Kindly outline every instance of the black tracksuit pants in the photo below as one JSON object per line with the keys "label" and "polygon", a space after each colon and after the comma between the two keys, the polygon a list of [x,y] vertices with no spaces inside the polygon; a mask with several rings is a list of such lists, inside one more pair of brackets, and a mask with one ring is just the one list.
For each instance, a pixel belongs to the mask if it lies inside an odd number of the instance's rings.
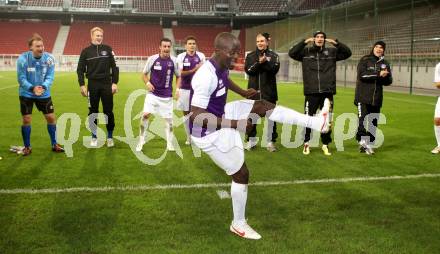
{"label": "black tracksuit pants", "polygon": [[[373,106],[375,105],[360,103],[360,101],[357,105],[358,109],[358,113],[359,121],[358,128],[356,136],[356,140],[359,142],[362,139],[366,140],[367,142],[372,143],[375,141],[376,130],[377,128],[379,115],[375,116],[373,114],[379,114],[380,112],[380,106]],[[364,122],[367,117],[367,120],[367,126],[364,125]],[[367,116],[370,114],[372,114],[373,115]],[[372,117],[373,118],[369,119],[368,118]],[[368,137],[370,138],[368,141]]]}
{"label": "black tracksuit pants", "polygon": [[[331,93],[316,93],[318,94],[314,94],[306,95],[305,98],[304,109],[305,107],[305,114],[311,116],[315,115],[318,109],[322,109],[322,108],[324,104],[324,100],[327,98],[329,99],[331,103],[330,112],[333,112],[333,94]],[[331,130],[327,133],[321,133],[321,140],[323,145],[327,145],[332,142],[331,134]],[[311,138],[311,129],[306,127],[305,132],[304,139],[304,143],[309,142]]]}
{"label": "black tracksuit pants", "polygon": [[[108,131],[113,131],[115,126],[113,110],[113,96],[111,87],[112,85],[110,80],[96,80],[88,79],[89,105],[89,115],[99,112],[99,102],[102,102],[103,113],[107,116],[108,120],[106,127]],[[92,132],[96,134],[95,130],[91,128]],[[95,124],[98,122],[94,120]]]}

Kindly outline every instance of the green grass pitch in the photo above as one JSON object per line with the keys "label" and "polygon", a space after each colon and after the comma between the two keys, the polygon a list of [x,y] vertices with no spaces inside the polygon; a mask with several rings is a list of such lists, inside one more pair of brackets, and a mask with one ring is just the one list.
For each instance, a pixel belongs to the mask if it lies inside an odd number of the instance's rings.
{"label": "green grass pitch", "polygon": [[[205,155],[195,159],[191,149],[184,145],[184,126],[176,127],[175,133],[182,149],[183,159],[174,153],[168,153],[163,161],[157,165],[147,165],[138,160],[128,145],[117,140],[114,148],[86,149],[82,143],[83,136],[90,136],[84,124],[87,113],[87,100],[80,96],[75,73],[56,73],[52,94],[56,115],[75,113],[81,117],[81,130],[78,141],[73,146],[73,158],[50,152],[46,124],[41,114],[34,108],[31,140],[34,153],[27,158],[8,152],[9,145],[21,145],[19,102],[15,72],[0,72],[0,79],[0,154],[3,158],[0,162],[0,199],[0,253],[245,253],[440,253],[440,179],[436,177],[428,178],[322,183],[309,183],[290,185],[250,186],[247,207],[248,222],[264,237],[258,241],[243,240],[229,232],[229,224],[232,218],[231,199],[219,199],[218,190],[230,191],[228,187],[138,190],[117,190],[105,192],[37,193],[6,194],[4,190],[19,189],[58,189],[78,187],[152,186],[176,184],[184,186],[205,183],[230,183],[230,178]],[[383,112],[388,122],[380,127],[385,136],[385,141],[374,156],[361,155],[353,138],[344,142],[345,151],[337,151],[332,143],[332,157],[325,157],[317,146],[309,156],[303,156],[301,148],[285,148],[278,142],[279,151],[270,154],[262,146],[246,154],[246,162],[250,170],[250,183],[262,182],[373,177],[401,176],[440,173],[440,158],[429,153],[435,144],[433,129],[433,114],[436,98],[386,92],[384,96]],[[120,92],[115,96],[116,136],[125,136],[123,122],[125,101],[132,91],[143,88],[139,73],[121,73]],[[304,99],[301,86],[281,83],[279,87],[279,104],[302,111]],[[353,103],[354,89],[339,87],[335,100],[335,118],[344,113],[357,113]],[[159,157],[164,150],[165,141],[157,136],[144,146],[144,153],[153,158]],[[141,112],[143,98],[136,101],[133,114]],[[234,80],[245,87],[246,82],[241,75],[233,75]],[[132,129],[136,135],[138,120],[132,120]],[[239,98],[230,92],[229,100]],[[292,143],[297,131],[292,128]]]}

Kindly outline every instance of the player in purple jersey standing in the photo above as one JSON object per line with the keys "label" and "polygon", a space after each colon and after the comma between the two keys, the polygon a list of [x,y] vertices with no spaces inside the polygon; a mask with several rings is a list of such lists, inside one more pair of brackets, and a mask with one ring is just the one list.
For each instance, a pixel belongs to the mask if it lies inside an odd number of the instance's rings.
{"label": "player in purple jersey standing", "polygon": [[145,137],[148,126],[148,120],[151,114],[155,114],[161,116],[166,121],[166,127],[165,129],[167,145],[167,150],[171,151],[175,150],[172,143],[173,132],[172,131],[172,116],[173,110],[172,85],[174,75],[179,83],[180,76],[175,57],[170,55],[171,47],[171,40],[167,38],[163,38],[160,42],[160,53],[149,57],[143,71],[142,78],[147,88],[147,92],[144,103],[143,114],[141,118],[139,141],[135,151],[141,151],[143,146],[145,143]]}
{"label": "player in purple jersey standing", "polygon": [[220,33],[215,39],[214,45],[215,51],[211,59],[201,66],[192,79],[192,90],[190,123],[191,139],[192,143],[198,147],[204,152],[221,168],[232,177],[231,192],[233,211],[233,220],[230,226],[230,231],[244,238],[251,239],[260,239],[261,235],[249,226],[245,217],[245,210],[247,199],[247,189],[249,178],[249,172],[244,161],[243,143],[239,131],[250,131],[253,123],[249,119],[255,116],[268,118],[272,121],[287,124],[294,124],[325,132],[329,130],[329,119],[330,101],[326,99],[321,113],[316,116],[308,116],[282,106],[279,106],[264,100],[240,100],[226,103],[227,93],[229,89],[246,98],[256,95],[256,89],[243,90],[229,78],[229,69],[233,68],[240,51],[240,41],[230,33]]}
{"label": "player in purple jersey standing", "polygon": [[187,36],[185,39],[185,47],[186,51],[182,53],[177,56],[177,63],[181,77],[180,82],[176,84],[177,108],[183,111],[185,118],[185,127],[187,138],[185,144],[190,145],[190,138],[188,116],[190,109],[190,102],[191,82],[193,77],[195,73],[205,61],[205,55],[197,50],[196,52],[197,44],[197,39],[193,36]]}

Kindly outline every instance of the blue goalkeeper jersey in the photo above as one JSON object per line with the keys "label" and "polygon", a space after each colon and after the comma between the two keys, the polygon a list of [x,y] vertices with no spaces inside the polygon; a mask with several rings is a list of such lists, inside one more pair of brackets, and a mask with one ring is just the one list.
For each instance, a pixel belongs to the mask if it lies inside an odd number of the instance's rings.
{"label": "blue goalkeeper jersey", "polygon": [[[52,55],[46,52],[38,59],[34,57],[32,52],[28,51],[20,55],[17,61],[17,78],[19,85],[19,95],[23,97],[32,98],[47,98],[51,96],[50,91],[54,78],[55,61]],[[46,90],[41,96],[36,96],[33,92],[33,87],[40,85]]]}

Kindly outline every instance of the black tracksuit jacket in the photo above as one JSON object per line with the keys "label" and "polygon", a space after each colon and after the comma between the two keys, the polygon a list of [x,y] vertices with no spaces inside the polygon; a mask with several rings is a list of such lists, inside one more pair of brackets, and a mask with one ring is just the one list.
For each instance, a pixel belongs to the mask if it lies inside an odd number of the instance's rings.
{"label": "black tracksuit jacket", "polygon": [[113,51],[111,47],[103,44],[99,45],[92,44],[88,47],[83,49],[80,56],[78,63],[77,70],[78,79],[80,86],[85,85],[84,72],[89,80],[99,80],[105,83],[113,83],[117,84],[119,79],[119,70],[116,64]]}
{"label": "black tracksuit jacket", "polygon": [[307,44],[303,40],[292,47],[289,51],[289,56],[295,60],[302,62],[302,67],[304,87],[304,95],[309,95],[313,94],[326,93],[336,94],[336,62],[342,60],[349,58],[352,54],[350,49],[342,43],[336,40],[337,44],[335,47],[319,47],[314,44],[310,47],[306,47]]}

